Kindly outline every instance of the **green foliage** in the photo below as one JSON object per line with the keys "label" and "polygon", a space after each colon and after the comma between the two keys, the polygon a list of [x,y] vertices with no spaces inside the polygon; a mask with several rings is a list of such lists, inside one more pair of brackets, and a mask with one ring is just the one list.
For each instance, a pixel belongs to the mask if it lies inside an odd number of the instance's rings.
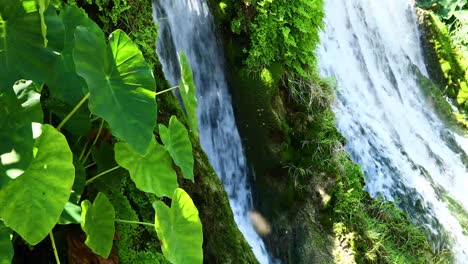
{"label": "green foliage", "polygon": [[102,32],[97,36],[85,28],[77,27],[75,34],[75,42],[74,57],[77,73],[86,80],[90,95],[89,108],[95,114],[105,119],[109,124],[114,135],[126,141],[139,153],[144,155],[150,143],[157,113],[154,90],[156,85],[151,70],[137,47],[123,31],[118,30],[111,34],[108,46]]}
{"label": "green foliage", "polygon": [[353,163],[349,158],[347,153],[342,150],[335,154],[334,162],[339,174],[338,183],[333,195],[333,216],[336,222],[342,222],[348,232],[356,232],[359,236],[356,235],[353,250],[358,254],[355,256],[357,263],[399,263],[403,264],[410,263],[427,263],[442,257],[448,259],[451,257],[433,253],[427,239],[421,229],[417,228],[410,223],[406,215],[392,203],[384,201],[380,198],[372,199],[367,192],[363,191],[363,176],[359,166]]}
{"label": "green foliage", "polygon": [[174,264],[190,263],[191,264],[203,263],[203,257],[202,246],[203,242],[202,227],[198,214],[198,211],[193,202],[186,192],[181,189],[177,189],[174,193],[172,199],[172,203],[170,208],[160,201],[154,202],[154,207],[156,212],[155,223],[155,227],[159,237],[162,242],[162,250],[166,258]]}
{"label": "green foliage", "polygon": [[[443,91],[443,93],[454,101],[462,114],[458,114],[457,118],[459,122],[466,126],[467,122],[463,115],[468,108],[468,59],[463,54],[459,47],[463,47],[463,44],[466,39],[466,35],[457,37],[457,34],[464,32],[462,25],[455,29],[447,27],[439,17],[428,11],[421,12],[423,20],[423,26],[424,32],[429,43],[428,54],[435,54],[429,58],[432,67],[438,69],[435,73],[430,67],[431,74]],[[452,25],[461,25],[456,18]],[[457,38],[458,48],[454,41]],[[455,34],[457,29],[462,30]],[[468,29],[468,22],[466,25]],[[445,23],[449,23],[447,20]]]}
{"label": "green foliage", "polygon": [[13,258],[14,252],[13,247],[11,241],[11,234],[12,234],[11,230],[4,225],[2,221],[0,221],[0,253],[1,251],[0,258],[0,264],[10,264]]}
{"label": "green foliage", "polygon": [[468,0],[420,0],[416,2],[418,2],[418,6],[422,8],[429,9],[431,9],[435,11],[444,18],[447,19],[451,18],[455,13],[457,11],[461,9],[468,4]]}
{"label": "green foliage", "polygon": [[153,193],[160,197],[170,197],[178,187],[177,176],[172,166],[172,160],[165,148],[157,143],[154,138],[153,138],[147,152],[144,156],[137,154],[127,143],[117,143],[115,146],[115,158],[117,163],[128,170],[132,179],[135,183],[138,189],[145,192]]}
{"label": "green foliage", "polygon": [[87,237],[85,243],[93,252],[105,258],[109,256],[112,248],[115,229],[114,223],[115,219],[115,211],[112,205],[106,196],[102,193],[99,192],[92,205],[87,199],[81,203],[82,211],[82,221],[81,226]]}
{"label": "green foliage", "polygon": [[35,156],[28,168],[22,175],[11,181],[0,190],[0,218],[2,218],[5,224],[16,232],[29,243],[33,245],[38,243],[47,236],[57,222],[70,195],[74,179],[74,171],[72,153],[64,136],[53,127],[49,125],[43,125],[41,136],[35,140],[34,147]]}
{"label": "green foliage", "polygon": [[[0,24],[1,28],[0,41],[0,51],[0,81],[4,84],[9,85],[21,78],[33,80],[38,87],[48,78],[53,74],[53,66],[58,58],[60,47],[50,45],[48,48],[44,47],[44,39],[41,27],[41,16],[36,5],[36,1],[8,1],[4,0],[0,5]],[[54,22],[59,19],[55,12],[47,12],[44,16],[45,21],[48,26],[47,36],[53,36],[57,34],[63,34],[63,25]]]}
{"label": "green foliage", "polygon": [[181,95],[187,117],[188,122],[192,132],[195,137],[198,137],[198,124],[196,112],[197,112],[197,104],[196,91],[194,82],[193,78],[193,74],[186,56],[182,51],[179,55],[179,60],[181,68],[181,82],[179,86],[180,95]]}
{"label": "green foliage", "polygon": [[[17,170],[25,171],[33,158],[33,139],[32,122],[42,122],[42,110],[40,107],[40,95],[34,85],[26,85],[32,82],[21,82],[15,86],[16,90],[6,86],[0,88],[0,103],[3,107],[0,108],[0,115],[2,118],[0,122],[2,128],[0,131],[0,154],[9,153],[21,157],[9,161],[5,161],[6,157],[1,157],[4,168],[9,176]],[[2,181],[5,182],[10,178],[1,175]]]}
{"label": "green foliage", "polygon": [[132,5],[126,0],[84,0],[89,4],[93,4],[98,5],[99,11],[103,11],[108,6],[112,6],[110,12],[103,12],[103,15],[99,17],[101,21],[104,22],[104,29],[107,31],[110,26],[112,25],[116,26],[119,21],[126,10],[132,8]]}
{"label": "green foliage", "polygon": [[[275,62],[285,65],[289,71],[295,72],[305,77],[310,73],[315,73],[316,61],[314,51],[319,42],[318,32],[322,29],[324,13],[322,0],[300,0],[296,1],[280,0],[258,0],[254,2],[256,15],[250,26],[250,32],[251,46],[248,52],[247,65],[251,70],[261,69],[269,66]],[[238,27],[234,22],[233,29],[237,31]]]}
{"label": "green foliage", "polygon": [[82,211],[81,207],[71,202],[67,202],[62,212],[58,221],[58,224],[62,225],[75,224],[80,224],[82,221],[81,215]]}
{"label": "green foliage", "polygon": [[[155,146],[157,155],[148,160],[140,159],[137,165],[148,168],[144,176],[139,173],[135,178],[138,185],[140,178],[165,168],[170,176],[158,179],[161,186],[170,186],[164,192],[170,196],[178,185],[169,155],[163,147],[157,144],[153,134],[156,122],[155,80],[151,69],[144,59],[137,45],[121,30],[114,31],[106,43],[103,31],[78,8],[71,6],[62,11],[60,17],[47,0],[0,0],[0,123],[2,127],[0,134],[0,217],[1,221],[0,244],[3,255],[10,242],[5,239],[5,228],[10,228],[28,243],[34,245],[40,242],[58,224],[66,225],[80,223],[87,236],[85,244],[102,257],[108,257],[113,244],[115,213],[111,204],[102,193],[98,193],[93,205],[88,200],[82,201],[82,209],[77,205],[84,196],[93,196],[98,190],[93,183],[99,178],[107,186],[117,186],[123,171],[119,166],[107,167],[114,162],[113,136],[121,140],[118,146],[128,146],[127,150],[121,151],[123,163],[131,163],[126,158],[144,155]],[[179,134],[170,136],[173,142],[183,142],[189,146],[177,146],[190,151],[184,153],[184,159],[189,161],[188,154],[193,160],[190,141],[178,138]],[[122,223],[150,225],[154,224],[117,219]],[[183,129],[182,137],[188,135],[184,126],[176,128],[176,133]],[[193,86],[192,91],[184,96],[195,96]],[[154,188],[152,181],[143,184]],[[53,249],[57,253],[52,239]],[[89,105],[84,104],[89,98]],[[159,249],[153,245],[152,250]],[[53,4],[59,7],[64,4]]]}
{"label": "green foliage", "polygon": [[[63,50],[60,54],[60,62],[56,64],[55,69],[56,74],[47,84],[53,97],[73,106],[77,104],[85,94],[87,91],[85,81],[76,73],[75,64],[73,58],[73,51],[75,47],[75,31],[78,26],[84,26],[90,31],[97,35],[100,34],[101,30],[82,10],[74,6],[70,6],[60,12],[60,17],[63,22],[65,30],[64,41],[64,46]],[[68,110],[65,115],[70,111]]]}
{"label": "green foliage", "polygon": [[184,178],[188,179],[194,182],[194,173],[193,175],[194,159],[192,153],[192,146],[188,134],[187,130],[183,124],[174,116],[172,116],[169,123],[169,128],[159,123],[159,131],[162,142],[174,161],[175,164],[180,167],[183,173]]}

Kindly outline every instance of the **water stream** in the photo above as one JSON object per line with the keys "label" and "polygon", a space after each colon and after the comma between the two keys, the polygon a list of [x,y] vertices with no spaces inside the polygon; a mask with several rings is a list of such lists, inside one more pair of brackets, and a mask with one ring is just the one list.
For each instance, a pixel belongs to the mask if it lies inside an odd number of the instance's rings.
{"label": "water stream", "polygon": [[269,263],[270,259],[263,242],[254,229],[249,219],[248,213],[252,208],[252,197],[247,176],[248,174],[246,159],[244,154],[240,137],[236,125],[224,70],[224,64],[223,53],[218,42],[214,29],[214,24],[207,5],[203,0],[156,0],[154,7],[155,18],[159,26],[159,35],[157,43],[157,50],[166,77],[172,85],[178,85],[180,78],[180,73],[177,52],[184,51],[189,59],[194,75],[194,79],[197,89],[198,107],[197,111],[199,124],[201,146],[207,154],[214,169],[224,185],[229,197],[230,204],[234,214],[235,221],[247,240],[260,263]]}
{"label": "water stream", "polygon": [[466,212],[468,208],[468,140],[452,131],[439,119],[430,101],[424,98],[418,83],[419,74],[427,75],[420,44],[417,22],[411,0],[326,0],[325,4],[326,14],[326,32],[321,35],[322,44],[318,51],[320,68],[323,76],[336,78],[337,83],[336,100],[334,108],[337,118],[337,125],[340,131],[347,139],[347,149],[351,154],[354,161],[361,165],[366,176],[366,188],[372,196],[383,195],[386,199],[395,200],[400,207],[407,212],[413,222],[423,226],[428,234],[432,245],[436,250],[449,245],[455,256],[457,263],[468,263],[468,216]]}

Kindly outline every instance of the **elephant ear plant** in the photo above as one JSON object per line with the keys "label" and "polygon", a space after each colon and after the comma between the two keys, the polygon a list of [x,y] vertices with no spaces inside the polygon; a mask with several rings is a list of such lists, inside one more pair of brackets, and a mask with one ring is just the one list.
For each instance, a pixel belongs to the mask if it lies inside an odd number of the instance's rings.
{"label": "elephant ear plant", "polygon": [[[47,0],[0,0],[0,253],[0,264],[11,263],[14,254],[12,242],[13,234],[33,246],[45,239],[50,239],[57,263],[61,261],[54,243],[53,229],[56,225],[79,224],[86,235],[85,243],[95,254],[108,258],[112,249],[116,223],[152,225],[162,243],[162,252],[171,263],[203,263],[202,245],[203,241],[202,228],[197,209],[188,194],[179,187],[174,165],[179,166],[184,177],[194,182],[192,148],[187,128],[173,115],[168,126],[156,124],[157,114],[156,96],[178,87],[159,92],[155,91],[156,84],[152,71],[135,43],[121,30],[114,31],[106,40],[103,32],[81,9],[71,6],[61,10],[54,9]],[[103,193],[83,192],[97,179],[113,171],[124,169],[128,171],[137,188],[160,198],[173,199],[170,207],[161,200],[154,203],[155,215],[154,223],[145,223],[116,218],[113,206]],[[181,54],[182,79],[180,89],[192,135],[197,135],[196,101],[191,69],[185,56]],[[91,153],[95,150],[100,136],[111,131],[113,145],[117,166],[98,171],[90,169],[98,162]],[[95,138],[85,139],[94,127]],[[158,142],[154,133],[159,133],[162,142]],[[94,201],[82,200],[82,195]]]}

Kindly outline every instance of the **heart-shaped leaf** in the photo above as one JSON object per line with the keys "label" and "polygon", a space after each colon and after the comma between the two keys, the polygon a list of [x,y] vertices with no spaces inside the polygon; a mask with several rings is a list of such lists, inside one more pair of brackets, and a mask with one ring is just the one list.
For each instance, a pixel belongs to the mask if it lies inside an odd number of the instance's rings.
{"label": "heart-shaped leaf", "polygon": [[77,75],[73,58],[73,50],[75,46],[75,31],[78,26],[82,26],[87,28],[89,32],[98,36],[102,35],[103,33],[99,26],[94,22],[78,7],[71,5],[60,12],[60,17],[63,22],[65,30],[64,47],[60,55],[60,61],[56,66],[55,75],[48,83],[52,96],[59,99],[73,107],[81,100],[87,91],[86,83],[81,77]]}
{"label": "heart-shaped leaf", "polygon": [[103,34],[95,35],[86,28],[78,26],[75,33],[75,47],[73,56],[77,73],[86,81],[90,94],[89,107],[92,112],[106,120],[114,135],[124,140],[139,154],[144,155],[150,144],[153,134],[157,111],[154,91],[155,87],[155,81],[150,68],[138,48],[122,30],[113,31],[107,46]]}
{"label": "heart-shaped leaf", "polygon": [[196,110],[197,112],[197,105],[196,90],[193,78],[193,74],[186,56],[184,52],[179,52],[179,60],[181,68],[181,82],[179,86],[180,95],[181,95],[187,117],[192,132],[195,137],[198,137],[198,124]]}
{"label": "heart-shaped leaf", "polygon": [[13,246],[11,240],[12,231],[4,225],[2,221],[0,221],[0,253],[1,251],[0,258],[0,264],[11,264],[14,254]]}
{"label": "heart-shaped leaf", "polygon": [[159,123],[159,131],[161,139],[163,142],[165,147],[168,151],[175,163],[177,165],[181,168],[184,178],[189,179],[194,183],[194,173],[193,175],[194,160],[192,152],[192,146],[188,134],[188,132],[184,125],[174,116],[172,116],[169,123],[169,128]]}
{"label": "heart-shaped leaf", "polygon": [[85,243],[94,253],[106,258],[109,256],[112,248],[115,229],[115,210],[107,197],[102,193],[98,193],[98,194],[92,205],[88,200],[83,201],[81,205],[82,209],[82,216],[81,214],[82,221],[81,226],[87,237]]}
{"label": "heart-shaped leaf", "polygon": [[153,205],[156,211],[155,222],[155,228],[159,238],[162,242],[162,251],[165,257],[174,264],[178,264],[187,263],[192,264],[203,263],[203,252],[202,248],[203,240],[203,236],[202,225],[199,216],[198,211],[189,195],[182,189],[178,188],[174,193],[172,200],[171,209],[161,201],[157,201]]}
{"label": "heart-shaped leaf", "polygon": [[69,198],[74,179],[74,168],[73,164],[72,153],[64,136],[53,127],[45,124],[42,128],[42,133],[35,142],[34,146],[36,154],[28,169],[19,177],[11,181],[0,190],[0,218],[2,218],[5,224],[16,232],[29,243],[34,245],[40,242],[52,229],[57,222]]}
{"label": "heart-shaped leaf", "polygon": [[166,196],[169,197],[173,194],[175,189],[178,188],[177,176],[172,166],[172,160],[165,148],[157,143],[153,138],[146,154],[143,156],[137,153],[126,143],[120,142],[115,145],[115,158],[119,165],[129,170],[130,176],[135,183],[137,188],[145,192],[153,193],[160,197]]}
{"label": "heart-shaped leaf", "polygon": [[[48,12],[42,13],[43,22],[41,19],[41,14],[37,8],[37,4],[35,0],[14,1],[8,0],[0,0],[0,71],[0,80],[5,81],[10,84],[20,78],[33,80],[36,84],[40,84],[54,74],[53,67],[58,60],[60,50],[49,48],[44,45],[44,41],[43,30],[41,26],[42,22],[47,23],[47,34],[52,36],[63,34],[63,25],[55,22],[59,21],[55,12]],[[55,23],[48,24],[48,21],[52,21]]]}

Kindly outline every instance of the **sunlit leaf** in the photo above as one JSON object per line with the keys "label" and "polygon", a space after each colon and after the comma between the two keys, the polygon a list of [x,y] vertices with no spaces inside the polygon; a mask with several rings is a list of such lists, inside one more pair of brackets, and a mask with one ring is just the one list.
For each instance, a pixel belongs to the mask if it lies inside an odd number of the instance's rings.
{"label": "sunlit leaf", "polygon": [[192,133],[198,138],[198,124],[196,110],[197,112],[197,105],[196,90],[193,78],[193,74],[189,64],[189,62],[185,54],[182,51],[179,55],[179,60],[181,68],[181,81],[179,89],[187,116],[188,122],[190,126]]}
{"label": "sunlit leaf", "polygon": [[460,105],[462,105],[466,103],[468,99],[468,84],[465,82],[461,82],[460,85],[460,89],[457,96],[457,103]]}
{"label": "sunlit leaf", "polygon": [[193,166],[194,168],[194,160],[192,152],[192,146],[188,134],[188,132],[184,125],[174,116],[172,116],[169,123],[169,128],[161,124],[159,126],[159,131],[161,139],[163,142],[165,147],[168,151],[174,161],[175,164],[181,168],[184,178],[194,181]]}
{"label": "sunlit leaf", "polygon": [[175,189],[178,187],[177,176],[172,166],[172,160],[165,148],[159,144],[153,139],[149,148],[144,156],[137,153],[126,143],[120,142],[115,145],[115,158],[119,165],[129,170],[130,176],[135,183],[137,188],[145,192],[153,193],[160,197],[166,196],[169,197],[173,194]]}
{"label": "sunlit leaf", "polygon": [[202,225],[199,216],[198,211],[189,195],[182,189],[178,188],[174,193],[170,208],[161,201],[157,201],[153,205],[156,211],[155,222],[155,227],[159,238],[162,242],[162,251],[165,257],[174,264],[180,264],[184,263],[191,264],[203,263],[203,249],[202,251],[203,238]]}
{"label": "sunlit leaf", "polygon": [[33,137],[32,122],[42,122],[43,116],[40,101],[40,95],[31,81],[20,81],[11,87],[0,88],[0,143],[0,161],[3,167],[2,179],[5,180],[5,173],[12,178],[12,171],[25,171],[31,162],[33,155]]}
{"label": "sunlit leaf", "polygon": [[73,55],[77,72],[86,82],[91,95],[89,99],[89,107],[92,112],[106,120],[115,136],[125,141],[139,154],[144,155],[151,142],[157,113],[154,89],[155,89],[155,81],[150,68],[138,48],[123,31],[119,30],[112,33],[107,46],[103,34],[97,35],[90,32],[87,28],[77,27],[75,34],[75,49]]}
{"label": "sunlit leaf", "polygon": [[115,211],[112,205],[106,196],[102,193],[99,192],[93,204],[87,200],[83,201],[81,205],[82,209],[82,216],[81,214],[82,221],[81,226],[87,237],[85,243],[93,252],[105,258],[109,256],[112,248],[115,229]]}
{"label": "sunlit leaf", "polygon": [[74,179],[74,169],[72,157],[72,153],[64,136],[53,127],[45,124],[42,128],[42,134],[35,142],[34,147],[37,151],[33,160],[28,169],[19,177],[11,181],[0,190],[0,216],[4,221],[5,224],[16,232],[31,245],[39,243],[52,229],[57,222],[69,198]]}
{"label": "sunlit leaf", "polygon": [[49,0],[37,0],[39,7],[39,11],[41,22],[41,27],[42,35],[44,39],[44,45],[46,48],[48,43],[47,36],[47,25],[46,23],[44,14],[49,4]]}
{"label": "sunlit leaf", "polygon": [[13,246],[11,240],[12,231],[4,225],[2,221],[0,221],[0,253],[1,251],[0,258],[0,264],[11,264],[14,254]]}
{"label": "sunlit leaf", "polygon": [[74,224],[79,224],[82,222],[81,215],[82,211],[81,207],[73,203],[69,202],[67,202],[63,211],[60,216],[58,223],[59,224],[63,225]]}

